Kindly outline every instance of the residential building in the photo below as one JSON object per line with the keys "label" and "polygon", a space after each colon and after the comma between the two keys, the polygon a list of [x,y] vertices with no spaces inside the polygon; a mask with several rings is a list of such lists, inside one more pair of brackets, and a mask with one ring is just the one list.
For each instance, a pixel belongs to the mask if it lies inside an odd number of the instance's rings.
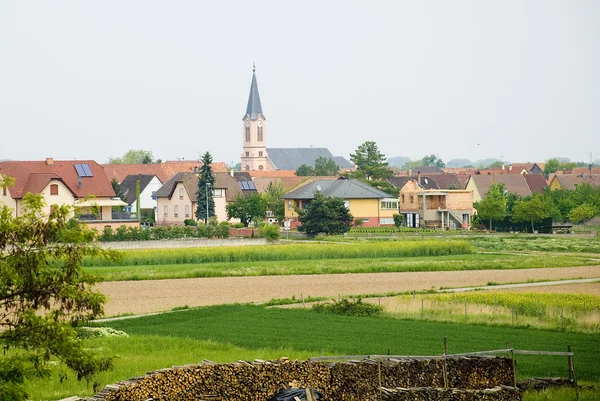
{"label": "residential building", "polygon": [[290,222],[291,228],[295,228],[300,225],[295,208],[303,209],[313,200],[316,194],[321,194],[326,197],[338,197],[344,199],[347,207],[355,219],[361,219],[362,227],[394,226],[393,215],[398,213],[398,199],[386,193],[357,180],[341,178],[317,179],[312,180],[283,196],[285,203],[285,219]]}
{"label": "residential building", "polygon": [[331,158],[342,169],[352,169],[354,165],[342,157],[332,155],[327,148],[267,148],[267,121],[262,109],[255,71],[254,67],[249,97],[246,112],[243,118],[242,137],[243,147],[241,157],[241,167],[243,171],[258,170],[296,170],[303,164],[313,166],[318,157]]}
{"label": "residential building", "polygon": [[[183,172],[192,173],[198,171],[203,164],[201,161],[193,160],[189,161],[168,161],[156,164],[103,164],[102,166],[109,180],[116,179],[120,184],[128,175],[155,175],[164,184],[177,173]],[[213,162],[211,166],[212,172],[227,172],[229,171],[225,163],[221,162]]]}
{"label": "residential building", "polygon": [[54,205],[66,205],[73,206],[77,216],[81,221],[85,221],[89,226],[101,230],[105,227],[111,227],[115,228],[121,225],[135,226],[139,224],[137,217],[120,214],[113,214],[112,210],[113,206],[126,206],[125,202],[115,197],[114,191],[101,166],[93,160],[63,160],[59,161],[49,157],[44,161],[4,161],[0,163],[0,173],[15,179],[14,186],[8,188],[0,193],[0,202],[12,209],[15,216],[23,215],[23,198],[27,193],[40,194],[44,197],[45,205],[43,212],[50,213]]}
{"label": "residential building", "polygon": [[572,174],[557,174],[552,177],[549,186],[551,190],[565,189],[570,190],[574,190],[577,185],[585,184],[589,184],[593,186],[600,187],[600,175]]}
{"label": "residential building", "polygon": [[404,224],[409,227],[420,227],[460,229],[466,229],[470,228],[471,220],[473,213],[473,194],[471,190],[446,189],[431,189],[419,184],[418,180],[412,179],[401,188],[399,198],[399,204],[400,212],[404,217]]}
{"label": "residential building", "polygon": [[120,189],[125,201],[128,205],[124,208],[128,212],[137,212],[137,183],[140,182],[140,209],[149,209],[153,210],[156,218],[157,204],[156,198],[154,198],[154,193],[163,185],[159,178],[155,175],[141,175],[128,175],[120,184]]}
{"label": "residential building", "polygon": [[499,175],[472,175],[468,181],[466,189],[473,192],[473,202],[477,202],[483,198],[487,193],[492,185],[498,183],[504,185],[506,191],[510,192],[523,197],[529,196],[535,193],[542,193],[546,186],[544,178],[541,174],[530,174],[527,178],[521,174],[503,174]]}
{"label": "residential building", "polygon": [[[183,225],[186,219],[196,219],[197,196],[199,173],[178,173],[169,180],[159,189],[155,192],[154,196],[157,200],[157,216],[156,223],[163,225]],[[219,221],[223,221],[227,220],[226,206],[237,194],[242,193],[240,185],[230,173],[220,172],[214,173],[215,179],[214,188],[206,193],[206,196],[213,196],[215,205],[215,215]]]}

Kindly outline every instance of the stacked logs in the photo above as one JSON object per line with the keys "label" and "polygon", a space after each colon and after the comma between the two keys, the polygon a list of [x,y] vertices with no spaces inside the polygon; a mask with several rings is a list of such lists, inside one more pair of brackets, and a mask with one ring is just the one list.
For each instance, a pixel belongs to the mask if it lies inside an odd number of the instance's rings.
{"label": "stacked logs", "polygon": [[[332,363],[305,361],[291,361],[285,358],[277,361],[239,361],[234,363],[222,364],[206,361],[196,365],[189,365],[151,372],[144,376],[109,386],[94,398],[108,401],[187,400],[265,401],[282,389],[290,387],[292,382],[297,382],[303,387],[310,387],[322,393],[328,401],[338,401],[379,400],[381,388],[391,389],[421,387],[444,387],[445,381],[450,388],[482,389],[503,385],[511,385],[513,378],[512,363],[510,359],[494,357],[463,358],[443,360],[434,358],[367,360]],[[397,396],[398,390],[389,390],[392,395]]]}
{"label": "stacked logs", "polygon": [[382,388],[382,400],[389,401],[412,401],[416,400],[425,401],[522,401],[522,392],[518,388],[503,386],[497,386],[492,388],[475,390],[467,389],[449,389],[425,387],[426,388],[402,388],[392,389]]}

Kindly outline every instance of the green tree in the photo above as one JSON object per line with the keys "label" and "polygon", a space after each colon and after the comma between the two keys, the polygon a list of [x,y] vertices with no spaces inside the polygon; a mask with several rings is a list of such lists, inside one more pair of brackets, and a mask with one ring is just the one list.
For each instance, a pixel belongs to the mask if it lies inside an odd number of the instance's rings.
{"label": "green tree", "polygon": [[251,222],[258,223],[266,218],[267,204],[266,199],[261,195],[257,193],[247,193],[243,194],[237,194],[231,202],[226,207],[228,219],[237,218],[244,224],[244,227],[248,227]]}
{"label": "green tree", "polygon": [[308,203],[303,209],[297,209],[298,219],[301,224],[298,228],[298,231],[306,233],[310,235],[316,235],[320,233],[324,233],[329,235],[342,234],[349,231],[353,223],[353,217],[345,205],[343,198],[331,197],[326,198],[321,194],[316,194],[313,200]]}
{"label": "green tree", "polygon": [[309,166],[305,164],[303,164],[299,166],[295,173],[296,176],[315,176],[313,167]]}
{"label": "green tree", "polygon": [[125,198],[124,195],[121,190],[119,183],[116,178],[112,178],[111,181],[111,185],[115,193],[116,197],[117,197],[124,201]]}
{"label": "green tree", "polygon": [[502,184],[493,184],[483,199],[474,203],[474,207],[477,211],[479,218],[483,220],[489,220],[489,229],[492,230],[492,224],[493,220],[499,220],[504,218],[507,213],[507,200],[504,192],[504,188]]}
{"label": "green tree", "polygon": [[285,188],[283,184],[280,180],[276,180],[269,183],[263,196],[264,196],[267,206],[267,210],[273,212],[274,216],[280,223],[284,221],[285,217],[284,201],[282,197],[286,192]]}
{"label": "green tree", "polygon": [[561,164],[559,160],[555,158],[552,158],[547,160],[545,165],[544,168],[543,173],[547,178],[550,174],[554,173],[560,169],[560,164]]}
{"label": "green tree", "polygon": [[[49,375],[51,365],[57,362],[76,372],[78,379],[92,380],[94,375],[111,367],[111,359],[99,356],[96,352],[83,346],[77,335],[76,326],[82,322],[102,315],[105,297],[92,288],[97,281],[80,266],[84,257],[104,257],[115,259],[119,256],[115,252],[102,249],[96,243],[97,232],[79,224],[77,220],[71,218],[73,212],[70,207],[54,205],[50,216],[43,213],[44,200],[41,195],[26,194],[23,199],[24,212],[17,217],[13,216],[13,211],[4,205],[0,206],[0,343],[4,351],[0,355],[0,400],[23,400],[28,397],[23,387],[24,381],[31,378]],[[0,177],[0,188],[11,180]]]}
{"label": "green tree", "polygon": [[207,225],[208,223],[208,219],[213,216],[215,216],[215,208],[214,199],[212,192],[215,182],[215,177],[212,171],[211,162],[212,164],[212,155],[207,151],[202,157],[202,162],[203,164],[200,168],[200,175],[198,183],[197,198],[197,206],[195,215],[198,220],[203,219]]}
{"label": "green tree", "polygon": [[578,206],[571,210],[571,211],[568,215],[569,220],[573,223],[582,223],[586,221],[591,219],[598,214],[598,208],[592,205],[585,203]]}
{"label": "green tree", "polygon": [[393,217],[395,227],[399,229],[404,221],[404,215],[400,214],[394,214]]}
{"label": "green tree", "polygon": [[389,168],[384,154],[380,152],[375,142],[371,141],[367,141],[360,145],[354,153],[350,155],[351,160],[356,164],[358,170],[351,174],[352,178],[371,180],[379,180],[389,178],[393,176],[393,172]]}
{"label": "green tree", "polygon": [[151,164],[155,162],[152,152],[153,151],[130,149],[121,157],[113,158],[109,158],[108,163],[111,164]]}
{"label": "green tree", "polygon": [[546,218],[550,215],[540,196],[535,196],[528,199],[517,200],[514,205],[512,211],[512,221],[517,222],[523,222],[527,221],[531,222],[532,233],[535,230],[534,223],[539,222]]}
{"label": "green tree", "polygon": [[339,166],[330,158],[327,159],[323,157],[319,157],[315,162],[314,169],[314,175],[319,176],[337,176],[339,172]]}
{"label": "green tree", "polygon": [[421,160],[422,166],[428,166],[441,168],[445,167],[445,164],[442,159],[438,158],[435,154],[431,154],[431,155],[426,156]]}

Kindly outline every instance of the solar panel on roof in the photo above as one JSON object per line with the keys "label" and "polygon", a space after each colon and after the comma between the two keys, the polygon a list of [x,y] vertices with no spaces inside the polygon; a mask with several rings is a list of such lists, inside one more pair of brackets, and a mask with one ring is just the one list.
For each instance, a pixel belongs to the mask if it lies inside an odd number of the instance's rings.
{"label": "solar panel on roof", "polygon": [[86,177],[93,177],[93,174],[90,169],[89,164],[85,163],[87,164],[81,164],[82,167],[84,171]]}
{"label": "solar panel on roof", "polygon": [[246,190],[248,189],[247,184],[247,182],[245,181],[240,181],[240,185],[242,189],[242,190]]}
{"label": "solar panel on roof", "polygon": [[256,190],[256,188],[254,182],[250,181],[247,182],[248,188],[248,189],[252,190]]}
{"label": "solar panel on roof", "polygon": [[82,164],[75,164],[74,166],[77,172],[78,176],[82,177],[86,175],[85,174],[81,165]]}

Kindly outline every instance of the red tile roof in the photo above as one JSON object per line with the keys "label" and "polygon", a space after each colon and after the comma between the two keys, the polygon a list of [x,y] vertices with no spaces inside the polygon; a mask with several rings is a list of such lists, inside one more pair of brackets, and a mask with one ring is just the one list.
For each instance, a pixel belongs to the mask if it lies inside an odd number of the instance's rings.
{"label": "red tile roof", "polygon": [[288,177],[292,177],[296,176],[295,174],[295,170],[273,170],[269,171],[261,170],[249,170],[251,171],[247,171],[250,175],[252,177],[266,177],[275,178]]}
{"label": "red tile roof", "polygon": [[[47,161],[6,161],[0,162],[0,173],[5,174],[15,179],[15,183],[14,187],[10,188],[10,194],[15,199],[21,199],[27,192],[35,193],[39,193],[51,180],[56,179],[61,180],[71,191],[76,198],[84,198],[90,195],[98,197],[114,197],[115,194],[109,180],[106,176],[101,166],[93,160],[68,160],[54,161],[50,159]],[[75,168],[75,164],[87,164],[93,176],[81,177],[81,187],[79,187],[78,180],[78,174]]]}
{"label": "red tile roof", "polygon": [[[135,175],[139,174],[148,175],[156,175],[162,183],[166,183],[170,179],[176,174],[180,172],[193,172],[195,167],[200,168],[203,162],[192,160],[194,161],[170,161],[158,164],[104,164],[102,165],[109,179],[116,178],[120,183],[129,175]],[[228,168],[224,162],[216,162],[211,164],[212,169],[214,173],[221,172],[228,172]]]}

